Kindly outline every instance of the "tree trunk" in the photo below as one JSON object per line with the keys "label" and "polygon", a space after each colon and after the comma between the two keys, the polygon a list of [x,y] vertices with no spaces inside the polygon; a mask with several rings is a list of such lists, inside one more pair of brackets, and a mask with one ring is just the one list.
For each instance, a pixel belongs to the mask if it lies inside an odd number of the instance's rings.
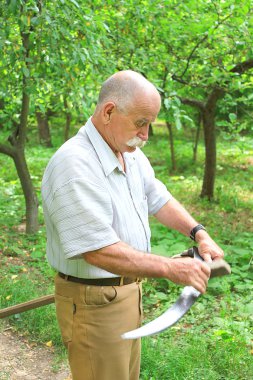
{"label": "tree trunk", "polygon": [[[10,145],[6,145],[0,144],[0,152],[8,155],[13,158],[21,184],[25,199],[26,205],[26,233],[35,233],[38,229],[38,201],[36,193],[32,183],[25,157],[25,147],[27,135],[27,125],[30,101],[28,86],[29,79],[23,73],[22,88],[22,102],[19,123],[14,124],[14,132],[8,138]],[[22,44],[24,51],[24,62],[29,73],[29,32],[21,32]]]}
{"label": "tree trunk", "polygon": [[68,103],[66,97],[64,99],[65,115],[66,121],[65,126],[64,137],[64,141],[67,141],[69,139],[69,135],[71,122],[72,115],[71,114]]}
{"label": "tree trunk", "polygon": [[66,117],[65,130],[64,137],[64,141],[67,141],[69,138],[69,134],[70,130],[71,120],[72,116],[70,112],[66,112],[65,117]]}
{"label": "tree trunk", "polygon": [[39,136],[39,140],[41,144],[47,147],[52,147],[51,137],[50,132],[47,113],[45,114],[39,111],[36,111],[36,115],[38,126]]}
{"label": "tree trunk", "polygon": [[25,199],[26,207],[26,232],[31,234],[37,232],[38,228],[38,200],[31,178],[26,161],[24,150],[16,147],[13,158],[20,181]]}
{"label": "tree trunk", "polygon": [[205,151],[205,164],[203,181],[202,186],[201,197],[207,197],[210,201],[213,197],[214,193],[214,188],[216,169],[216,137],[215,118],[216,106],[219,99],[224,93],[223,88],[215,87],[210,94],[207,99],[206,103],[193,99],[181,98],[182,103],[198,108],[202,114],[203,126],[204,131]]}
{"label": "tree trunk", "polygon": [[205,163],[204,176],[202,186],[201,197],[207,197],[210,201],[213,197],[214,193],[214,188],[216,169],[216,141],[215,122],[214,118],[215,112],[215,108],[212,109],[206,106],[203,112],[203,125],[204,129],[205,151]]}
{"label": "tree trunk", "polygon": [[[5,107],[5,104],[4,99],[0,98],[0,111],[3,111]],[[3,125],[4,124],[0,123],[0,130],[3,129]]]}
{"label": "tree trunk", "polygon": [[202,111],[203,122],[205,145],[206,154],[205,157],[205,169],[201,193],[201,197],[207,197],[210,201],[213,197],[214,193],[214,188],[216,169],[216,135],[215,118],[216,106],[218,101],[224,94],[224,89],[217,87],[213,89],[213,90],[209,96],[205,105]]}
{"label": "tree trunk", "polygon": [[197,160],[197,152],[199,140],[201,128],[202,120],[202,114],[200,111],[199,115],[197,128],[195,138],[193,150],[193,161],[196,162]]}
{"label": "tree trunk", "polygon": [[169,133],[170,150],[171,154],[172,171],[176,171],[176,160],[175,156],[174,141],[172,126],[168,121],[166,121],[166,125],[168,129]]}

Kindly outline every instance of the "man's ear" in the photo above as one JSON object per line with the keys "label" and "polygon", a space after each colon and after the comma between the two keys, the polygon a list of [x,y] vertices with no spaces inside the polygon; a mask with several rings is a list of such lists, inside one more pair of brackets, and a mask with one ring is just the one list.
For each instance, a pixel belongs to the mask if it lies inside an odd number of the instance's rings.
{"label": "man's ear", "polygon": [[107,102],[107,104],[106,102],[103,108],[103,115],[104,123],[107,124],[110,122],[112,113],[115,111],[115,103],[111,102]]}

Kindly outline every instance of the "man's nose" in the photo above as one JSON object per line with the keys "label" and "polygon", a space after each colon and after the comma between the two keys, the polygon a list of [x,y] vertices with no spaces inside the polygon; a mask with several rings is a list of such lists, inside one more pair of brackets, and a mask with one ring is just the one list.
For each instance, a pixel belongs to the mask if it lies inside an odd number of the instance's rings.
{"label": "man's nose", "polygon": [[149,125],[146,126],[141,128],[141,129],[137,136],[141,139],[141,140],[146,141],[148,140],[149,130]]}

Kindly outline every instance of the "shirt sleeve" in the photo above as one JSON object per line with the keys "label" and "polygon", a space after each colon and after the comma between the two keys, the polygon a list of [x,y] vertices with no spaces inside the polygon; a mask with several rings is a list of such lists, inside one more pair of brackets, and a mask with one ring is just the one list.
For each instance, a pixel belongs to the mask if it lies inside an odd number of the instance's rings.
{"label": "shirt sleeve", "polygon": [[113,213],[110,197],[106,189],[98,184],[86,179],[85,178],[71,180],[56,191],[49,211],[52,222],[58,234],[60,243],[66,258],[74,258],[83,253],[101,248],[115,243],[120,240],[112,227]]}

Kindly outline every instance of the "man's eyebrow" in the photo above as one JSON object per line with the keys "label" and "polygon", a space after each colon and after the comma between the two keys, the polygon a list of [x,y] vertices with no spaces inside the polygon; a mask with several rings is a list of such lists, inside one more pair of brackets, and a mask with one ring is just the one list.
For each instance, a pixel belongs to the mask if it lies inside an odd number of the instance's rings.
{"label": "man's eyebrow", "polygon": [[141,119],[136,120],[135,124],[137,125],[141,125],[146,124],[150,122],[149,120],[145,118],[141,118]]}

